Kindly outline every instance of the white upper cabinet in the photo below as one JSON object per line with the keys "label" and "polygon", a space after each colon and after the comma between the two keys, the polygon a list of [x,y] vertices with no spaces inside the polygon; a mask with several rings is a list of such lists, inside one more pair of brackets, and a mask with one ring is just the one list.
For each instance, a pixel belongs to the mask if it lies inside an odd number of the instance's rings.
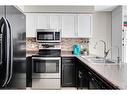
{"label": "white upper cabinet", "polygon": [[40,29],[60,29],[61,28],[60,23],[60,16],[56,14],[37,14],[37,28]]}
{"label": "white upper cabinet", "polygon": [[92,15],[90,14],[66,14],[62,15],[62,37],[65,38],[87,38],[92,37]]}
{"label": "white upper cabinet", "polygon": [[92,15],[90,14],[78,14],[78,18],[77,21],[78,19],[77,26],[78,31],[77,29],[78,35],[78,37],[82,38],[86,37],[90,38],[88,37],[92,37]]}
{"label": "white upper cabinet", "polygon": [[50,24],[50,19],[49,21],[50,16],[47,14],[43,14],[39,13],[41,14],[36,14],[37,16],[36,15],[37,21],[37,29],[49,29],[50,27],[49,22]]}
{"label": "white upper cabinet", "polygon": [[26,16],[26,37],[35,37],[36,35],[36,31],[35,33],[36,29],[36,23],[35,16],[36,18],[35,14],[29,13],[27,13]]}
{"label": "white upper cabinet", "polygon": [[62,37],[65,38],[69,38],[70,37],[71,38],[76,37],[75,28],[75,15],[73,14],[62,14]]}
{"label": "white upper cabinet", "polygon": [[61,19],[60,15],[56,14],[51,14],[49,20],[50,18],[50,24],[49,22],[50,26],[50,29],[61,29]]}
{"label": "white upper cabinet", "polygon": [[61,29],[62,33],[62,37],[65,38],[88,38],[92,36],[92,14],[53,14],[37,13],[26,13],[26,26],[27,34],[26,32],[27,37],[36,37],[36,29]]}

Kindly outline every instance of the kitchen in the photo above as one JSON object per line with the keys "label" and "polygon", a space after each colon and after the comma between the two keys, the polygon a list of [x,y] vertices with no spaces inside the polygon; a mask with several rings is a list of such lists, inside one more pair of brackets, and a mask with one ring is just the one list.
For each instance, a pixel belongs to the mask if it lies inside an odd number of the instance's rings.
{"label": "kitchen", "polygon": [[[76,89],[125,89],[127,88],[126,67],[127,69],[126,60],[126,12],[126,6],[39,6],[13,6],[24,14],[26,18],[26,67],[25,74],[26,72],[26,78],[25,82],[21,81],[21,85],[22,83],[27,84],[23,87],[17,86],[11,89],[14,89],[49,90],[57,89],[61,90],[67,89],[71,90]],[[7,89],[8,85],[1,87]],[[22,80],[23,78],[19,79]]]}

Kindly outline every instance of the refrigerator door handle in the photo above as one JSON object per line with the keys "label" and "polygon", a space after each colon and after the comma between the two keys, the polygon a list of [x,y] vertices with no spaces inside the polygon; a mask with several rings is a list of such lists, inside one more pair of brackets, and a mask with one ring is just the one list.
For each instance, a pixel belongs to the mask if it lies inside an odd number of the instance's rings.
{"label": "refrigerator door handle", "polygon": [[[6,53],[8,53],[6,54],[7,56],[6,56],[6,62],[4,64],[6,64],[6,77],[5,77],[5,80],[2,86],[3,87],[6,86],[9,77],[9,55],[10,55],[10,52],[9,51],[10,42],[9,42],[10,37],[8,35],[9,35],[9,28],[8,28],[9,26],[8,26],[7,20],[4,17],[1,18],[1,20],[0,20],[0,26],[4,24],[4,26],[6,31],[5,32],[3,31],[3,33],[2,33],[3,35],[2,35],[2,38],[3,38],[3,36],[5,36],[4,33],[6,33],[6,42],[5,42],[7,47],[4,47],[4,48],[6,48]],[[0,30],[1,31],[1,30]],[[2,47],[3,47],[3,46]],[[3,48],[2,48],[3,49]],[[2,60],[3,60],[3,59]],[[3,62],[2,62],[3,63]]]}
{"label": "refrigerator door handle", "polygon": [[13,41],[12,37],[13,39],[12,35],[11,28],[9,21],[7,19],[8,24],[9,28],[8,26],[9,30],[9,32],[10,36],[9,34],[10,38],[9,41],[10,39],[10,47],[9,45],[10,53],[9,57],[10,63],[10,69],[9,74],[10,72],[9,76],[10,74],[7,84],[11,81],[11,80],[13,73]]}
{"label": "refrigerator door handle", "polygon": [[3,56],[2,55],[3,53],[2,50],[3,52],[2,45],[3,33],[2,35],[3,31],[4,25],[3,22],[2,24],[0,20],[0,44],[1,42],[0,46],[1,44],[0,49],[1,49],[0,52],[1,50],[0,59],[0,64],[1,66],[3,62],[2,61]]}

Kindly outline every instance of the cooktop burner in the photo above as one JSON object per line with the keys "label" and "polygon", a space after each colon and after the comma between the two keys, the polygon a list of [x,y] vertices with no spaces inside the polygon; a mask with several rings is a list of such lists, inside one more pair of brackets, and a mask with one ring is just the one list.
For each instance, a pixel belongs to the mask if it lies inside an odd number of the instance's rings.
{"label": "cooktop burner", "polygon": [[48,49],[40,49],[37,55],[33,55],[33,56],[38,57],[60,57],[61,55],[61,50],[59,49],[55,50],[51,49],[46,50]]}

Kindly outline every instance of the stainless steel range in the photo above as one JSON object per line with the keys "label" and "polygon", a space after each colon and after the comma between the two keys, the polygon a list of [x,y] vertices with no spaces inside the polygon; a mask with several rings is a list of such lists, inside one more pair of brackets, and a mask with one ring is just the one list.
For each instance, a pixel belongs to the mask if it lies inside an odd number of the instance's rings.
{"label": "stainless steel range", "polygon": [[56,42],[57,43],[39,43],[39,51],[38,55],[36,55],[32,56],[32,89],[60,89],[60,82],[61,74],[60,76],[61,70],[61,48],[60,43]]}

